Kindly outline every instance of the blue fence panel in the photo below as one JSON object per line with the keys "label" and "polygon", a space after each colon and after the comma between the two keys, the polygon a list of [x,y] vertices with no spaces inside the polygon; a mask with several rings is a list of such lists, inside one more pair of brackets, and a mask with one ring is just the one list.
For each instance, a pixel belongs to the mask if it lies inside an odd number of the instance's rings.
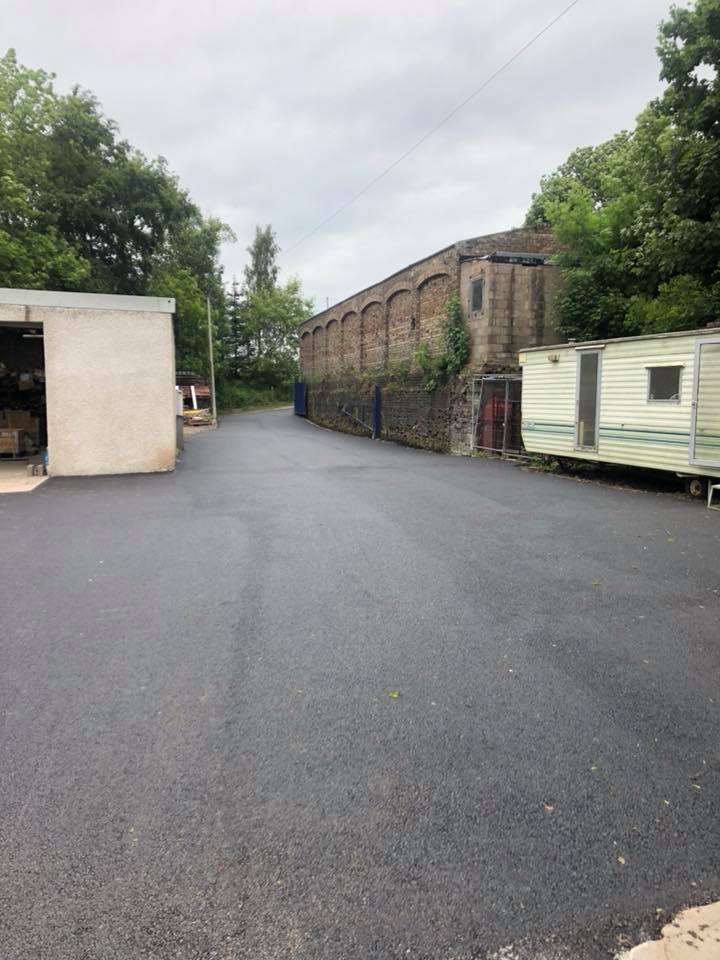
{"label": "blue fence panel", "polygon": [[306,416],[306,386],[304,382],[296,381],[294,384],[294,413],[299,416]]}

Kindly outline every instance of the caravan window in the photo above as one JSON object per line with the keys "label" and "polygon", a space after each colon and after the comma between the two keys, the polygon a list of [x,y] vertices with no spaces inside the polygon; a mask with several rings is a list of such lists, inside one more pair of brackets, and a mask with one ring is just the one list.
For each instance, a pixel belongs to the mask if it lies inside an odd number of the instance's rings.
{"label": "caravan window", "polygon": [[680,402],[680,387],[682,366],[661,366],[648,368],[648,401]]}

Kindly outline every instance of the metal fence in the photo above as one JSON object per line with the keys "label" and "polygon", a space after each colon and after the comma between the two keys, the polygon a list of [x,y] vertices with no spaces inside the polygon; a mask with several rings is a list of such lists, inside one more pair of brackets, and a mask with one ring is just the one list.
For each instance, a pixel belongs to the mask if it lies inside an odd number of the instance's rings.
{"label": "metal fence", "polygon": [[472,443],[473,449],[497,453],[503,455],[518,455],[524,452],[521,431],[521,401],[522,379],[520,374],[489,374],[474,377],[472,383]]}

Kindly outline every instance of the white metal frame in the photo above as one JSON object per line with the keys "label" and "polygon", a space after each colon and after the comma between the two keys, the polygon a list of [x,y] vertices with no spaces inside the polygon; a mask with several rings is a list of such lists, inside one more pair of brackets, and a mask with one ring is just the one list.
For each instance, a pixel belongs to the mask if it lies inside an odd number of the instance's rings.
{"label": "white metal frame", "polygon": [[[574,449],[578,451],[591,452],[598,452],[599,443],[600,411],[603,356],[604,345],[585,348],[583,347],[576,348],[576,381]],[[596,352],[598,358],[596,392],[596,403],[595,442],[593,446],[586,445],[580,446],[579,439],[580,423],[579,419],[580,383],[582,355]]]}
{"label": "white metal frame", "polygon": [[720,344],[720,337],[704,337],[697,340],[695,346],[693,381],[691,404],[690,434],[688,463],[692,465],[714,468],[720,468],[720,459],[714,461],[700,460],[695,457],[696,441],[696,428],[698,395],[700,384],[700,370],[701,350],[704,345],[711,344]]}

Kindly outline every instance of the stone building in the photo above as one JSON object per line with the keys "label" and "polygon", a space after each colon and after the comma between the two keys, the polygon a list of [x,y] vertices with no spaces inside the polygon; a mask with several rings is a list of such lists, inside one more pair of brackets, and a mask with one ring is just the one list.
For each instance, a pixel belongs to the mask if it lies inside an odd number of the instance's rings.
{"label": "stone building", "polygon": [[423,343],[432,354],[442,353],[442,331],[448,297],[458,294],[470,328],[472,347],[469,367],[473,371],[501,370],[515,367],[519,350],[552,342],[558,338],[552,324],[551,302],[557,283],[557,270],[549,261],[558,244],[547,228],[521,228],[458,242],[407,267],[321,312],[299,326],[301,378],[309,382],[391,369],[404,361],[412,364],[413,356]]}

